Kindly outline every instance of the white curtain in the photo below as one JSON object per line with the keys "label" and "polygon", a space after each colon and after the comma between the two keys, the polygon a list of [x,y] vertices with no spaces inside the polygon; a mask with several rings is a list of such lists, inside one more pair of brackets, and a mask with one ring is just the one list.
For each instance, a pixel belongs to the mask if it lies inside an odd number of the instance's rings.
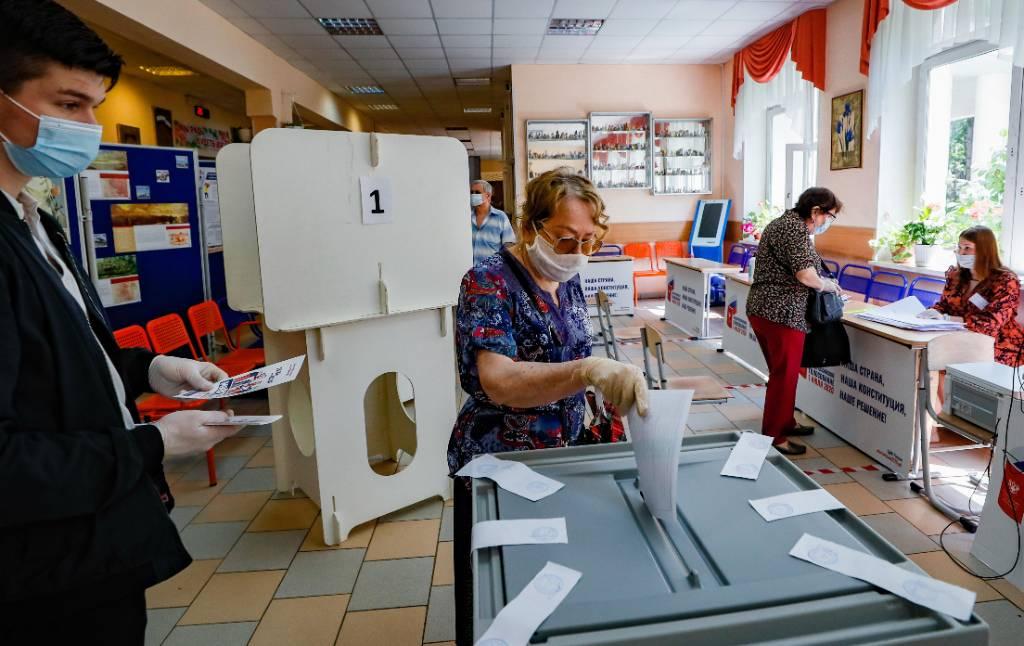
{"label": "white curtain", "polygon": [[866,109],[867,131],[869,137],[874,133],[884,112],[887,97],[893,96],[912,79],[914,69],[931,56],[956,45],[978,40],[989,42],[1000,48],[1013,48],[1013,65],[1024,66],[1024,0],[961,0],[941,10],[918,10],[910,8],[900,0],[892,0],[888,17],[880,23],[871,47]]}
{"label": "white curtain", "polygon": [[756,83],[745,71],[745,79],[737,95],[734,128],[734,142],[733,158],[744,159],[744,143],[747,147],[762,150],[767,136],[767,109],[774,106],[783,106],[795,135],[804,138],[808,106],[812,105],[811,101],[816,99],[816,89],[811,82],[804,80],[791,59],[785,62],[779,73],[768,83]]}

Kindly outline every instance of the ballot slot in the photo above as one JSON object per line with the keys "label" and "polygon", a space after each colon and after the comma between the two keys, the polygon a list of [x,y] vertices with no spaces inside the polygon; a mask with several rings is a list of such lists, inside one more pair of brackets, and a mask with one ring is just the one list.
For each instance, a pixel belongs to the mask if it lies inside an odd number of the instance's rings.
{"label": "ballot slot", "polygon": [[[554,517],[565,516],[570,538],[568,545],[518,545],[480,551],[477,563],[479,617],[492,617],[550,560],[585,573],[570,596],[538,631],[537,637],[684,619],[737,610],[770,608],[820,597],[860,594],[872,590],[869,585],[788,557],[789,548],[806,532],[897,562],[906,559],[845,510],[812,514],[768,524],[750,506],[748,500],[814,488],[814,483],[782,456],[770,456],[757,481],[721,477],[719,473],[738,434],[686,438],[679,463],[679,523],[659,523],[645,509],[636,483],[636,468],[628,448],[595,447],[594,455],[605,457],[580,460],[587,452],[575,447],[573,457],[563,463],[554,458],[530,462],[532,468],[567,485],[562,491],[535,503],[490,486],[473,486],[478,499],[476,520]],[[544,452],[556,457],[562,449]]]}

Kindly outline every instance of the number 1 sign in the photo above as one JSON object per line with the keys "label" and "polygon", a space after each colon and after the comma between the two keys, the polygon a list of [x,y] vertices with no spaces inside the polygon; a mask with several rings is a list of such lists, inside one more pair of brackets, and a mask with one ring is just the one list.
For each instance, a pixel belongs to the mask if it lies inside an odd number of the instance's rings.
{"label": "number 1 sign", "polygon": [[378,176],[361,176],[360,181],[360,189],[362,201],[362,223],[368,225],[389,223],[393,221],[391,184],[389,178]]}

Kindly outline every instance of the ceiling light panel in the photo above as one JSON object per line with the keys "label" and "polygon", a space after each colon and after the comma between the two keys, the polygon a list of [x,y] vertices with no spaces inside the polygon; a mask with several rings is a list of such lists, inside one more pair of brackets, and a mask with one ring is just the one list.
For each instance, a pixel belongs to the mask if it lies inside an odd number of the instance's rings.
{"label": "ceiling light panel", "polygon": [[455,85],[461,87],[485,87],[490,85],[491,78],[487,77],[464,77],[460,78],[454,78]]}
{"label": "ceiling light panel", "polygon": [[381,35],[382,31],[377,21],[371,18],[352,18],[330,17],[321,17],[316,19],[325,31],[333,36],[362,36]]}
{"label": "ceiling light panel", "polygon": [[384,90],[378,86],[371,85],[369,86],[350,86],[345,88],[348,93],[355,95],[378,94],[384,94]]}
{"label": "ceiling light panel", "polygon": [[463,112],[468,114],[477,113],[492,113],[492,107],[478,106],[476,107],[464,107]]}
{"label": "ceiling light panel", "polygon": [[368,109],[376,111],[391,111],[398,110],[398,106],[394,104],[371,104],[366,106]]}
{"label": "ceiling light panel", "polygon": [[163,77],[184,77],[195,76],[198,74],[190,69],[179,66],[169,65],[159,65],[157,66],[139,66],[140,69],[154,76]]}
{"label": "ceiling light panel", "polygon": [[565,36],[591,36],[597,34],[603,29],[604,19],[586,19],[556,18],[550,20],[546,32],[548,35]]}

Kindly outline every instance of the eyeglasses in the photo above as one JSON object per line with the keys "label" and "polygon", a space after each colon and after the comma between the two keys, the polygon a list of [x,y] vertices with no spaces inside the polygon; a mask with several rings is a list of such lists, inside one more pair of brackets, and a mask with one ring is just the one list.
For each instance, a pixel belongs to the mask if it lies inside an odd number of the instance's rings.
{"label": "eyeglasses", "polygon": [[[586,256],[590,256],[597,252],[603,245],[602,241],[595,237],[589,238],[585,240],[581,240],[571,236],[559,237],[553,241],[547,236],[545,236],[558,254],[571,254],[579,252]],[[540,236],[540,231],[534,226],[535,232]]]}
{"label": "eyeglasses", "polygon": [[471,194],[484,194],[483,191],[475,190],[471,190]]}

